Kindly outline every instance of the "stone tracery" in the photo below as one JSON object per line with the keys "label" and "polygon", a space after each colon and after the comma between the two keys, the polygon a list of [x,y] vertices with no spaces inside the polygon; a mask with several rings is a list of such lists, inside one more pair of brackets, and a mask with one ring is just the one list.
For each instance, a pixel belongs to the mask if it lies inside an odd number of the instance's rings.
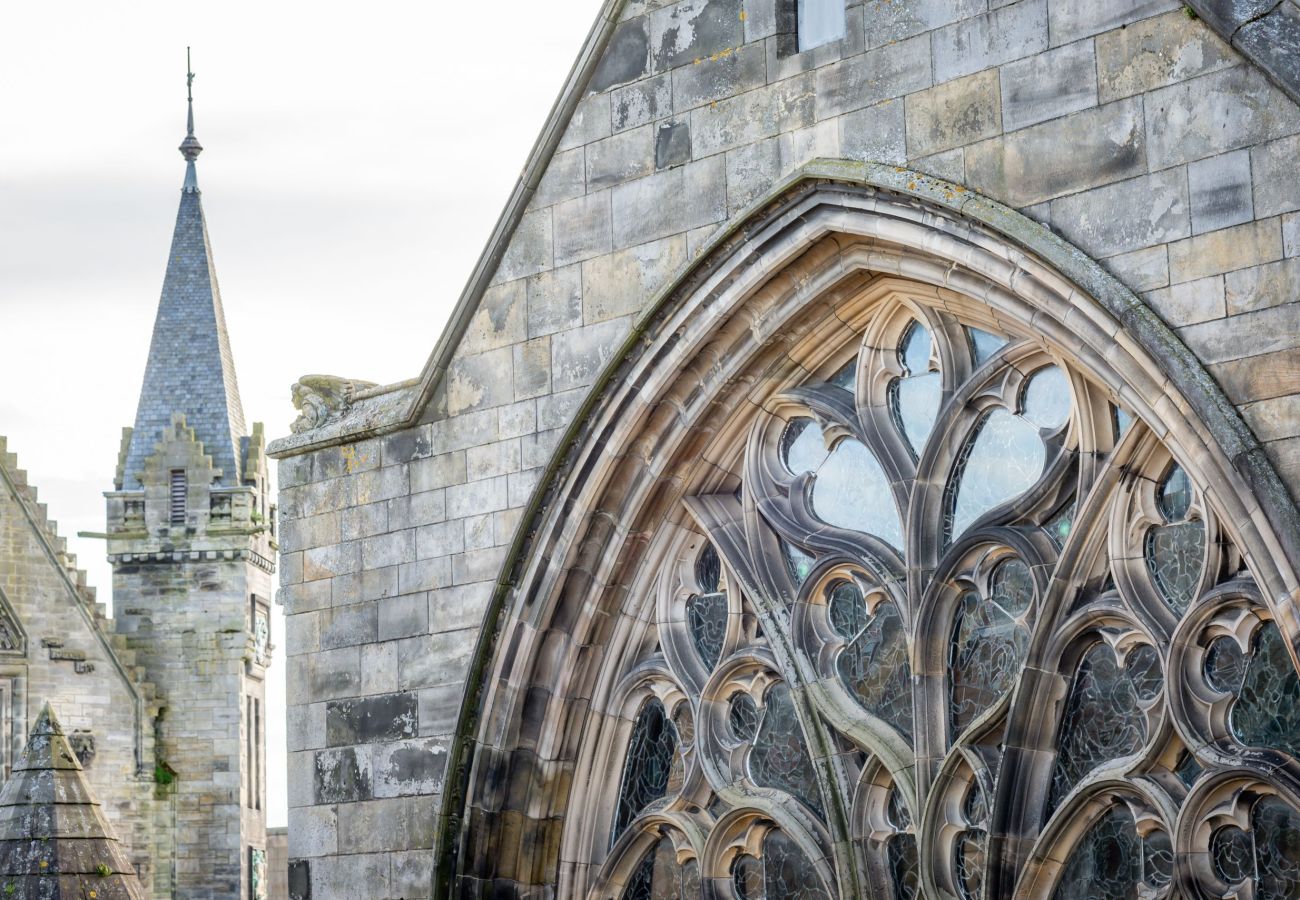
{"label": "stone tracery", "polygon": [[[1223,859],[1212,873],[1184,864],[1179,883],[1213,895],[1265,855],[1295,862],[1272,822],[1298,815],[1268,773],[1296,744],[1300,728],[1277,703],[1300,698],[1300,682],[1242,562],[1197,490],[1148,425],[1137,423],[1082,371],[1026,336],[994,333],[913,299],[879,310],[852,359],[780,395],[748,434],[740,491],[687,498],[699,536],[681,543],[677,564],[661,573],[658,622],[633,675],[676,703],[671,717],[698,723],[695,741],[684,741],[680,789],[659,794],[619,824],[656,840],[617,840],[596,884],[601,896],[677,897],[682,882],[658,861],[670,836],[677,859],[718,897],[833,896],[1002,896],[1167,895],[1175,882],[1175,854]],[[1188,827],[1198,790],[1222,766],[1245,764],[1270,803],[1237,814],[1235,831]],[[999,883],[990,868],[1017,827],[1040,838],[1016,884]],[[1047,676],[1055,702],[1043,704],[1045,683],[1020,684],[1025,665]],[[1191,760],[1207,772],[1188,786],[1173,776]],[[837,819],[846,819],[851,842],[837,843]],[[627,751],[639,755],[640,718]]]}

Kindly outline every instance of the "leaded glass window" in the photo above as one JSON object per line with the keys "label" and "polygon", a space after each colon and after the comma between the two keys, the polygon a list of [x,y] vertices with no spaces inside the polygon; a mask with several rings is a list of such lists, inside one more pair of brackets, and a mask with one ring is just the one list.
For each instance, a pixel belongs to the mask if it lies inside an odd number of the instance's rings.
{"label": "leaded glass window", "polygon": [[691,494],[649,576],[629,587],[628,609],[644,610],[617,638],[645,648],[617,689],[593,691],[591,703],[633,722],[627,745],[609,751],[622,776],[600,877],[632,897],[678,897],[686,881],[660,873],[669,850],[678,867],[693,864],[703,889],[721,897],[1064,898],[1168,898],[1181,889],[1226,897],[1229,877],[1250,880],[1256,897],[1296,896],[1298,798],[1278,771],[1300,764],[1300,684],[1286,636],[1189,460],[1176,459],[1161,434],[1073,362],[1012,327],[911,297],[887,302],[872,314],[851,361],[844,347],[827,347],[800,364],[803,373],[758,406],[748,427],[726,432],[733,444],[713,454],[717,487]]}

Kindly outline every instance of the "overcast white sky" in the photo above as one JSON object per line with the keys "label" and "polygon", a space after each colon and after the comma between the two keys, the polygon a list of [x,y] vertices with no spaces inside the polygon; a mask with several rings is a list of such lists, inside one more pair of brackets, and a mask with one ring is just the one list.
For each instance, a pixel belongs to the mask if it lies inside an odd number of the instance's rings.
{"label": "overcast white sky", "polygon": [[[122,426],[132,425],[183,175],[185,46],[194,47],[196,133],[205,148],[198,171],[247,420],[265,422],[270,438],[285,434],[294,415],[287,388],[301,373],[322,372],[387,383],[418,374],[481,250],[601,3],[597,0],[492,3],[112,2],[10,5],[0,36],[0,385],[0,428],[105,601],[111,584],[101,542],[75,538],[77,530],[101,531]],[[283,654],[272,669],[269,736],[272,772],[283,772]],[[283,776],[270,781],[269,823],[285,824]]]}

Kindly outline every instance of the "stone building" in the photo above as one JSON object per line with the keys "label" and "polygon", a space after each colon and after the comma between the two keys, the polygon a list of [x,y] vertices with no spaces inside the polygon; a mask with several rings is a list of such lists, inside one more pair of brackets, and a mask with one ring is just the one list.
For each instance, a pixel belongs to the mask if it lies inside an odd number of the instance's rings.
{"label": "stone building", "polygon": [[608,0],[447,327],[418,378],[383,387],[318,374],[293,386],[301,417],[268,451],[278,460],[289,674],[291,897],[1203,897],[1300,895],[1300,614],[1300,72],[1300,5],[1133,0]]}
{"label": "stone building", "polygon": [[[134,427],[124,429],[113,487],[107,494],[106,548],[113,571],[114,618],[108,618],[0,437],[0,748],[5,778],[39,705],[52,702],[65,714],[81,766],[138,877],[144,896],[203,900],[268,898],[264,678],[271,654],[269,609],[275,553],[274,520],[261,425],[245,426],[195,170],[199,151],[190,110],[188,134],[181,146],[187,168]],[[39,878],[22,884],[25,896],[59,896]],[[35,859],[1,859],[7,874]],[[49,873],[85,875],[65,860]],[[6,788],[4,805],[17,808],[22,798]],[[42,719],[37,734],[54,734]],[[60,806],[56,819],[75,813]]]}

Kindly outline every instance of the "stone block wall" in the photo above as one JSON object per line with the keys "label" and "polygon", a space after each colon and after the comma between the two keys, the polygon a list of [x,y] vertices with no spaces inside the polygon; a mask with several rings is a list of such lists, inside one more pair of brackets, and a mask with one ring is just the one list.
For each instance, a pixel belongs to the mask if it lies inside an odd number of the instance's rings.
{"label": "stone block wall", "polygon": [[590,387],[648,302],[713,236],[805,163],[817,158],[870,159],[933,175],[1021,210],[1093,256],[1153,307],[1194,351],[1256,432],[1294,493],[1300,487],[1300,108],[1180,3],[1163,0],[873,0],[849,3],[845,39],[794,54],[775,0],[634,0],[623,5],[611,39],[420,424],[401,432],[303,453],[280,449],[281,581],[289,671],[290,891],[311,883],[313,896],[425,897],[448,748],[484,610],[543,468]]}

